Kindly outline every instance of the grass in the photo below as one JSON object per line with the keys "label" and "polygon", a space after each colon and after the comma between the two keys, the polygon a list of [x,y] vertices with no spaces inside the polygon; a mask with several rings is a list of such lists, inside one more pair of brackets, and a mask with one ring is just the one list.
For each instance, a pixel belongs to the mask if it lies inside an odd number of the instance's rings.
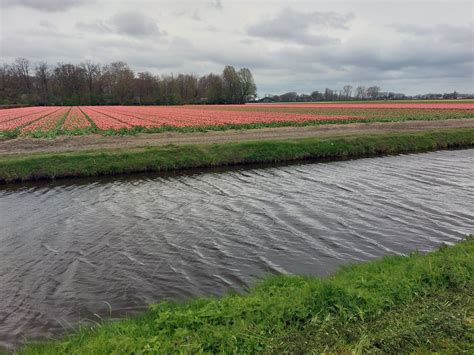
{"label": "grass", "polygon": [[393,353],[426,352],[467,353],[473,350],[474,320],[474,239],[468,236],[466,240],[450,247],[444,246],[437,251],[426,254],[414,253],[409,256],[389,256],[379,260],[346,267],[328,279],[287,275],[274,276],[262,281],[243,295],[229,294],[221,298],[202,298],[182,303],[164,302],[150,306],[148,312],[120,321],[106,321],[96,326],[79,328],[75,333],[57,341],[30,345],[19,352],[26,354],[183,353],[325,353]]}
{"label": "grass", "polygon": [[198,145],[172,145],[130,149],[103,150],[74,152],[0,156],[0,182],[7,183],[18,181],[72,177],[80,177],[138,172],[163,171],[191,168],[200,168],[240,164],[267,163],[306,159],[321,160],[338,160],[394,154],[422,152],[443,149],[474,147],[474,129],[457,129],[455,130],[431,131],[412,133],[396,133],[373,135],[359,135],[343,137],[297,139],[299,140],[262,141]]}

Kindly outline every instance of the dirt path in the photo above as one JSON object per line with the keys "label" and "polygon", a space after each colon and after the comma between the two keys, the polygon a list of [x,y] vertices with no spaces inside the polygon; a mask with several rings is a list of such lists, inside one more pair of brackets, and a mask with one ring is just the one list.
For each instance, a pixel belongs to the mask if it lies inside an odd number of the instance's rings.
{"label": "dirt path", "polygon": [[216,143],[261,140],[286,139],[351,135],[356,134],[374,134],[392,132],[421,131],[426,130],[458,128],[474,128],[474,119],[453,119],[451,120],[421,121],[408,121],[384,123],[377,122],[369,123],[335,124],[314,126],[267,128],[248,130],[235,130],[200,132],[188,133],[170,132],[154,134],[140,134],[136,136],[103,136],[95,134],[86,136],[60,136],[54,139],[20,138],[0,141],[0,155],[47,152],[61,152],[102,149],[129,148],[170,144],[193,144]]}

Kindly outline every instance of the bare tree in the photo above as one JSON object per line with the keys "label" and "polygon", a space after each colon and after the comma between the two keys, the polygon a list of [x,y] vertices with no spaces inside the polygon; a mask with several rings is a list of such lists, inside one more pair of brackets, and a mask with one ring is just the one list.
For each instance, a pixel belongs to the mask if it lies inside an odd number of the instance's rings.
{"label": "bare tree", "polygon": [[335,96],[335,95],[334,91],[328,88],[326,88],[324,94],[324,100],[326,101],[330,101],[334,100]]}
{"label": "bare tree", "polygon": [[30,63],[28,59],[24,58],[17,58],[14,63],[14,67],[17,72],[19,76],[23,81],[24,82],[27,93],[30,94],[31,92],[31,83],[29,70],[30,68]]}
{"label": "bare tree", "polygon": [[372,99],[376,99],[378,96],[380,91],[380,87],[376,86],[372,86],[367,89],[367,96],[371,98]]}
{"label": "bare tree", "polygon": [[101,68],[100,64],[96,64],[91,62],[92,61],[87,61],[85,62],[80,65],[84,72],[86,77],[89,96],[89,103],[93,103],[94,89],[95,84],[98,84],[98,79],[100,76],[101,72]]}
{"label": "bare tree", "polygon": [[111,91],[111,98],[114,103],[125,104],[133,99],[133,85],[135,76],[133,71],[129,67],[127,63],[121,62],[113,62],[108,67],[108,74],[110,75]]}
{"label": "bare tree", "polygon": [[41,99],[43,104],[47,103],[49,95],[49,86],[50,72],[48,64],[44,62],[41,62],[36,65],[35,71],[35,75],[37,80],[39,84],[40,92]]}
{"label": "bare tree", "polygon": [[353,87],[350,85],[345,85],[342,90],[342,95],[344,98],[349,99],[352,95],[352,91]]}
{"label": "bare tree", "polygon": [[136,90],[135,95],[138,100],[138,103],[145,104],[152,104],[156,103],[156,100],[159,95],[158,88],[159,79],[154,76],[149,72],[139,72],[135,81],[135,86]]}
{"label": "bare tree", "polygon": [[356,89],[356,98],[360,100],[365,99],[367,96],[367,89],[363,86],[358,86]]}

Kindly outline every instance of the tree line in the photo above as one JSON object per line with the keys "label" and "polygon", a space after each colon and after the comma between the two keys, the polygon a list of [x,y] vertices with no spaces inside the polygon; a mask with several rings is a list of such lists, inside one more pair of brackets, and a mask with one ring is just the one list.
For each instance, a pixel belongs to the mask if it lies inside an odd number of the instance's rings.
{"label": "tree line", "polygon": [[154,75],[149,72],[141,72],[135,73],[125,62],[115,62],[105,65],[88,61],[80,64],[62,63],[51,65],[45,62],[33,63],[24,58],[18,58],[12,63],[3,64],[0,68],[0,105],[161,105],[196,104],[202,103],[211,104],[240,104],[256,99],[256,85],[251,71],[247,68],[236,69],[232,66],[226,66],[221,74],[212,73],[199,77],[193,74],[161,75]]}
{"label": "tree line", "polygon": [[[346,85],[340,90],[335,90],[327,88],[323,91],[316,90],[309,94],[299,94],[296,92],[288,92],[281,95],[267,95],[262,99],[263,101],[284,102],[303,102],[326,101],[351,100],[360,100],[379,99],[381,94],[380,87],[376,86],[367,87],[363,86],[354,87],[350,85]],[[398,98],[401,94],[390,93],[395,99],[395,95]]]}
{"label": "tree line", "polygon": [[310,94],[299,94],[296,92],[289,92],[279,95],[272,95],[268,94],[258,101],[263,102],[306,102],[329,101],[374,100],[395,100],[416,99],[420,100],[449,99],[470,99],[474,98],[474,94],[461,94],[455,91],[451,93],[431,93],[427,94],[410,96],[402,93],[388,92],[382,92],[379,86],[369,86],[371,87],[360,86],[354,87],[350,85],[346,85],[340,90],[335,90],[327,88],[323,91],[314,91]]}

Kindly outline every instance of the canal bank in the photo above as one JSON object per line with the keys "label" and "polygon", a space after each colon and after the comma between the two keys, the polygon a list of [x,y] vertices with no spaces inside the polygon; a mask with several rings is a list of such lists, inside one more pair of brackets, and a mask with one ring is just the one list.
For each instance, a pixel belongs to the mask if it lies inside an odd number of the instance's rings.
{"label": "canal bank", "polygon": [[150,306],[148,311],[132,318],[115,322],[99,322],[96,326],[81,328],[74,334],[60,341],[27,346],[18,353],[29,354],[90,353],[167,353],[171,352],[204,353],[238,352],[243,353],[265,352],[269,353],[346,352],[364,352],[373,351],[387,353],[410,352],[437,352],[460,353],[469,351],[471,346],[474,286],[474,240],[469,236],[465,241],[449,247],[443,246],[437,251],[426,254],[413,253],[408,256],[393,256],[370,262],[347,267],[327,279],[293,276],[276,276],[263,281],[244,295],[230,294],[220,298],[203,298],[182,303],[166,302]]}
{"label": "canal bank", "polygon": [[419,132],[403,132],[359,134],[330,137],[317,137],[313,138],[216,143],[149,146],[138,148],[122,148],[93,150],[89,151],[12,154],[0,156],[0,182],[7,183],[35,180],[122,174],[224,166],[304,160],[323,161],[341,160],[406,153],[417,153],[445,149],[469,148],[474,146],[474,129],[470,128],[457,129],[431,130]]}

